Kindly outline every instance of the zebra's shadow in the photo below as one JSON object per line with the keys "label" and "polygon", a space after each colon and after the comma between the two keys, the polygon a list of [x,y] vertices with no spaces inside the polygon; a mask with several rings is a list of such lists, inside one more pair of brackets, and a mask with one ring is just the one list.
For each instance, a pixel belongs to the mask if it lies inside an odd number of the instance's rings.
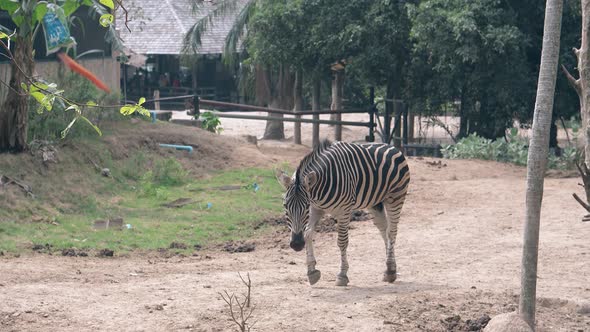
{"label": "zebra's shadow", "polygon": [[431,291],[446,288],[441,285],[414,282],[396,281],[395,283],[389,284],[384,282],[379,284],[364,286],[366,285],[357,286],[351,283],[349,286],[341,287],[325,285],[319,286],[313,286],[310,296],[313,298],[320,298],[324,301],[337,303],[362,301],[367,299],[385,297],[395,295],[410,294],[425,291]]}

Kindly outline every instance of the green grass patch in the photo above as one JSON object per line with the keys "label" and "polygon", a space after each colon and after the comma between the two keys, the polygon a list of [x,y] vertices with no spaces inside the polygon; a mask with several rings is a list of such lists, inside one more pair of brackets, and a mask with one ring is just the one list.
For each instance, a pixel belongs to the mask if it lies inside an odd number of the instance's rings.
{"label": "green grass patch", "polygon": [[[107,248],[119,253],[137,250],[154,250],[168,247],[174,242],[186,245],[189,251],[195,245],[209,245],[230,240],[245,240],[264,232],[266,227],[257,227],[263,219],[282,213],[282,189],[276,180],[273,171],[268,169],[252,169],[221,171],[206,178],[191,178],[174,159],[163,159],[154,161],[149,170],[140,173],[132,171],[133,167],[140,170],[147,162],[147,157],[141,153],[128,159],[129,166],[118,172],[123,179],[110,185],[96,185],[97,197],[77,195],[73,192],[63,193],[62,201],[72,202],[68,206],[59,208],[55,214],[35,220],[15,214],[0,223],[0,250],[7,252],[17,252],[28,250],[34,245],[48,245],[55,251],[70,248],[89,250]],[[125,227],[121,230],[94,230],[92,224],[95,219],[107,219],[120,216],[130,228]],[[191,199],[192,203],[176,208],[169,208],[162,205],[181,198]],[[88,174],[89,183],[101,183],[100,175]]]}

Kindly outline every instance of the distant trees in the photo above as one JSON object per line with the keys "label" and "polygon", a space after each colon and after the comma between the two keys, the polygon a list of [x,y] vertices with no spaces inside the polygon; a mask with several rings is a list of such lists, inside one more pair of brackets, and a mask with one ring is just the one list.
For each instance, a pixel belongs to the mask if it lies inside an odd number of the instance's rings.
{"label": "distant trees", "polygon": [[[460,137],[476,132],[487,138],[503,137],[506,130],[516,118],[524,125],[530,125],[540,59],[537,49],[541,48],[544,4],[533,1],[509,0],[475,0],[466,2],[461,0],[430,0],[414,1],[364,0],[343,2],[334,0],[250,0],[239,16],[235,28],[228,38],[227,55],[236,54],[237,36],[243,39],[243,63],[266,71],[275,75],[256,75],[256,78],[274,79],[272,84],[256,82],[266,88],[270,99],[259,103],[293,109],[294,92],[287,91],[274,95],[268,88],[272,86],[279,87],[276,91],[295,88],[295,73],[300,72],[304,82],[304,95],[312,95],[315,80],[326,81],[331,77],[330,66],[339,61],[346,60],[347,80],[354,77],[357,95],[346,95],[347,101],[367,104],[368,86],[375,86],[379,96],[389,99],[404,99],[415,114],[435,115],[451,108],[461,119],[458,133]],[[556,103],[557,115],[568,117],[575,113],[576,104],[571,101],[573,94],[565,88],[566,79],[558,78]],[[569,4],[564,7],[564,44],[579,37],[575,21],[579,16],[579,5]],[[224,11],[235,10],[238,0],[219,1],[219,11],[198,23],[203,27],[214,22],[213,17]],[[193,29],[187,37],[187,45],[198,45],[198,39],[194,37],[206,29]],[[576,62],[571,55],[563,55],[560,61],[570,65]],[[267,130],[266,137],[284,137],[270,134],[282,130],[280,126],[268,124],[278,130]],[[280,84],[273,77],[286,79],[293,84]]]}

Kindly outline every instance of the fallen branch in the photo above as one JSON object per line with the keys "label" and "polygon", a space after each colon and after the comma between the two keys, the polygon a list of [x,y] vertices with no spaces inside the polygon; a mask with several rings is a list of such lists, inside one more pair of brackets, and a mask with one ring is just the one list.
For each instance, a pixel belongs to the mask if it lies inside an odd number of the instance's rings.
{"label": "fallen branch", "polygon": [[589,205],[582,200],[575,192],[573,195],[573,196],[579,204],[583,206],[589,213],[590,211],[590,205]]}
{"label": "fallen branch", "polygon": [[32,188],[28,185],[8,176],[4,175],[0,175],[0,186],[6,186],[12,184],[13,184],[19,187],[28,195],[32,197],[34,197],[32,190]]}

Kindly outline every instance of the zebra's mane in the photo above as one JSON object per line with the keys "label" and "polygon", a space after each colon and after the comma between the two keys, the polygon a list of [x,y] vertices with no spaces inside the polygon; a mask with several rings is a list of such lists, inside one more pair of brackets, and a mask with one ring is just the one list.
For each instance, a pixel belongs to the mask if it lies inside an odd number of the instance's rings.
{"label": "zebra's mane", "polygon": [[301,182],[302,173],[306,170],[307,166],[319,157],[323,152],[329,148],[333,144],[328,139],[324,139],[315,147],[314,147],[313,151],[306,155],[301,161],[296,171],[295,182],[295,186],[299,186]]}

